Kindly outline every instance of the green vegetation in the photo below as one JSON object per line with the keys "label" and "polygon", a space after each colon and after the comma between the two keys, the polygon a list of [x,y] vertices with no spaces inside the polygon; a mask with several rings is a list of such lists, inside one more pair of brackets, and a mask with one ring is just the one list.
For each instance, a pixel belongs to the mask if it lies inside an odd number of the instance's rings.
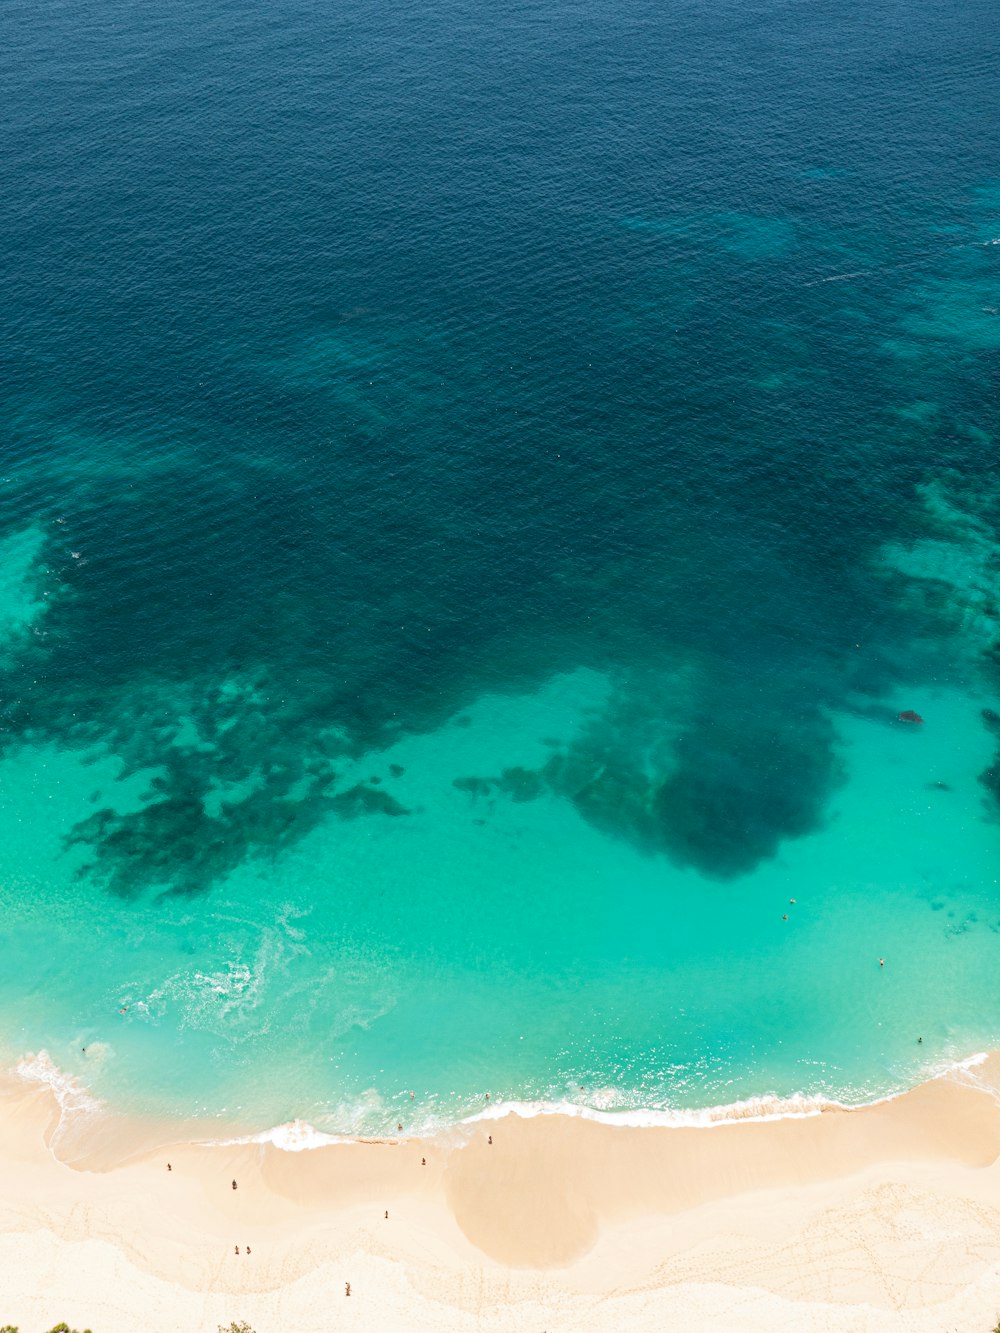
{"label": "green vegetation", "polygon": [[[72,1329],[65,1322],[61,1322],[47,1332],[49,1333],[91,1333],[91,1330],[87,1329],[80,1331]],[[0,1327],[0,1333],[19,1333],[18,1327],[6,1324]]]}
{"label": "green vegetation", "polygon": [[[254,1333],[254,1330],[244,1321],[238,1322],[234,1321],[228,1326],[218,1325],[218,1333]],[[0,1333],[4,1333],[4,1330],[0,1329]]]}

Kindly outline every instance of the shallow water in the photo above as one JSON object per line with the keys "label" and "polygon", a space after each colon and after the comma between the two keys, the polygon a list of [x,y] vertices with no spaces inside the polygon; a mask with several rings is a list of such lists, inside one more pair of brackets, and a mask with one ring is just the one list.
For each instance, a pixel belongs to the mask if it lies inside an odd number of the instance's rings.
{"label": "shallow water", "polygon": [[492,1096],[624,1110],[699,1107],[798,1092],[856,1102],[891,1091],[1000,1038],[997,650],[1000,197],[990,139],[998,38],[990,6],[889,5],[603,5],[320,9],[302,4],[117,3],[94,13],[15,0],[6,13],[12,183],[2,206],[5,418],[0,488],[0,1041],[10,1062],[38,1050],[117,1109],[268,1125],[300,1116],[333,1133],[419,1127],[472,1113]]}

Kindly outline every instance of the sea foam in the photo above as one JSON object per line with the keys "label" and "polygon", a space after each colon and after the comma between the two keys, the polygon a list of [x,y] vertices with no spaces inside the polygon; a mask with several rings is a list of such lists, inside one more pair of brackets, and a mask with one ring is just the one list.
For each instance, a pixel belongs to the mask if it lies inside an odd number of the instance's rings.
{"label": "sea foam", "polygon": [[[767,1094],[701,1108],[653,1108],[610,1111],[567,1100],[494,1100],[480,1111],[455,1121],[436,1121],[401,1137],[427,1137],[487,1121],[498,1121],[511,1114],[526,1119],[542,1116],[567,1116],[618,1127],[649,1128],[716,1128],[728,1125],[790,1119],[807,1119],[829,1112],[851,1112],[891,1102],[912,1089],[907,1089],[853,1103],[818,1094],[797,1093],[786,1096]],[[385,1139],[391,1136],[380,1135],[332,1134],[319,1130],[304,1120],[295,1120],[255,1134],[215,1141],[220,1146],[247,1144],[270,1144],[285,1151],[295,1152],[330,1146]],[[922,1083],[970,1072],[986,1063],[989,1052],[977,1052],[960,1060],[943,1062],[928,1069]],[[972,1078],[970,1084],[996,1096],[996,1090]]]}

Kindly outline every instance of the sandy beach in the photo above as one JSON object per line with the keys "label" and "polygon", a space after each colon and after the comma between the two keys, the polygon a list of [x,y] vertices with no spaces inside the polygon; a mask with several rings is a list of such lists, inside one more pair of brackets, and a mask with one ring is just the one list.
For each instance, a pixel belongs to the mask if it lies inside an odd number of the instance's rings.
{"label": "sandy beach", "polygon": [[972,1069],[953,1071],[896,1099],[857,1110],[698,1128],[622,1127],[564,1115],[495,1114],[432,1139],[350,1143],[291,1153],[269,1144],[140,1146],[154,1129],[119,1124],[68,1165],[49,1147],[59,1111],[48,1089],[21,1083],[6,1086],[1,1110],[0,1318],[33,1333],[62,1320],[97,1333],[215,1333],[219,1324],[244,1319],[259,1333],[317,1333],[327,1329],[677,1330],[992,1330],[1000,1311],[1000,1055]]}

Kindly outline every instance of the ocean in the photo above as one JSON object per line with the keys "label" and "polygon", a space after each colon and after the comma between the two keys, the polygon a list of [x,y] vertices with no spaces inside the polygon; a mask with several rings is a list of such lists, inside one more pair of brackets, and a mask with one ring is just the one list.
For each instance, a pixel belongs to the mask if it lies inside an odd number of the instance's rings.
{"label": "ocean", "polygon": [[114,1112],[263,1130],[299,1119],[330,1135],[425,1130],[511,1103],[666,1120],[881,1098],[1000,1041],[1000,187],[995,154],[1000,33],[990,1],[558,0],[341,5],[334,0],[7,1],[0,25],[5,98],[0,479],[0,1063],[57,1086],[68,1113]]}

